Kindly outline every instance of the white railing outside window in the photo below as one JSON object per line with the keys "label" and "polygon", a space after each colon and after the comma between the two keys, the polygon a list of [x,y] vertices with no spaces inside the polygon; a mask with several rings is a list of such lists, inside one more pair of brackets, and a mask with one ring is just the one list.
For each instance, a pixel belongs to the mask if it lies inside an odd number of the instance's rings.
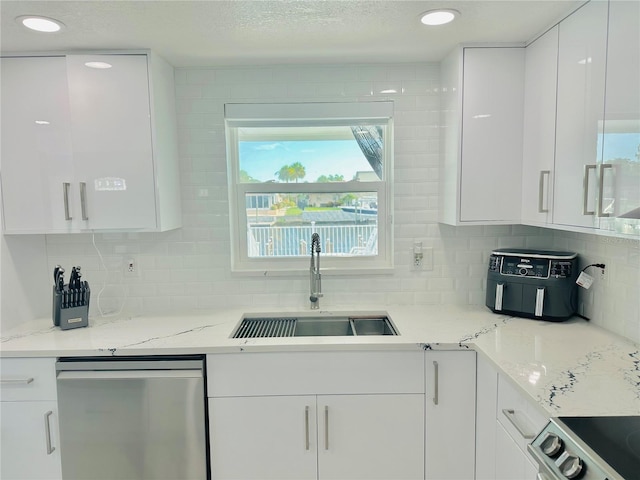
{"label": "white railing outside window", "polygon": [[330,256],[363,255],[376,255],[378,250],[377,241],[377,227],[374,223],[367,225],[351,225],[341,226],[331,225],[275,226],[249,226],[247,240],[250,257],[293,257],[310,255],[309,242],[313,233],[319,233],[322,243],[322,254]]}

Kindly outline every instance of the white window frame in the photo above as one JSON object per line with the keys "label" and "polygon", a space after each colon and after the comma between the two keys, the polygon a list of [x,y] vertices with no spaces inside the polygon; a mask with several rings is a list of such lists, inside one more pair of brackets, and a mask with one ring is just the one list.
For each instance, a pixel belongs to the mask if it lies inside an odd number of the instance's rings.
{"label": "white window frame", "polygon": [[[230,219],[231,251],[231,269],[234,274],[284,275],[308,272],[310,259],[306,257],[249,257],[247,242],[247,213],[245,195],[249,193],[323,193],[376,192],[378,199],[378,255],[340,257],[321,254],[321,265],[323,273],[342,274],[373,273],[390,273],[393,268],[393,102],[360,102],[356,103],[303,103],[281,104],[225,104],[225,122]],[[355,181],[323,183],[310,182],[300,183],[241,183],[238,152],[238,129],[242,127],[275,127],[332,126],[337,125],[354,126],[359,124],[382,125],[384,129],[384,147],[383,180],[374,182]]]}

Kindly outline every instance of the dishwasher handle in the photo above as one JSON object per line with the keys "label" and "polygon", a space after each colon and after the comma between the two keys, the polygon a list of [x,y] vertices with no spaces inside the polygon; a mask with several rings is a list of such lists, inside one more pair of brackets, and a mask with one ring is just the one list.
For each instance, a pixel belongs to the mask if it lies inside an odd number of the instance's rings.
{"label": "dishwasher handle", "polygon": [[70,361],[60,360],[56,362],[56,371],[99,371],[142,370],[146,371],[161,370],[197,370],[203,368],[203,361],[199,359],[136,359],[127,358],[114,360],[104,359],[76,360]]}
{"label": "dishwasher handle", "polygon": [[65,371],[59,371],[57,375],[58,380],[76,380],[131,379],[177,378],[203,378],[202,370],[67,370]]}

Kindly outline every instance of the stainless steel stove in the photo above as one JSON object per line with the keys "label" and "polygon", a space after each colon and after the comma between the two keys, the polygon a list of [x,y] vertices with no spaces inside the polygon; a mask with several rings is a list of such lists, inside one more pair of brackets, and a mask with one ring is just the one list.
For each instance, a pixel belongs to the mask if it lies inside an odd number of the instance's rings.
{"label": "stainless steel stove", "polygon": [[527,448],[538,463],[539,469],[538,480],[552,480],[564,478],[590,480],[640,480],[640,415],[636,416],[586,417],[560,417],[552,419]]}

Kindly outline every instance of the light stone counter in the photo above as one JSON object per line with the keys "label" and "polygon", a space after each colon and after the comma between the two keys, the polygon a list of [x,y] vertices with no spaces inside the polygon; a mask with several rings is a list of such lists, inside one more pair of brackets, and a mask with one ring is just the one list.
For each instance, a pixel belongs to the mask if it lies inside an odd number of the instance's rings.
{"label": "light stone counter", "polygon": [[103,356],[275,351],[423,349],[475,349],[505,374],[549,416],[570,415],[640,415],[640,346],[578,318],[560,323],[544,322],[493,314],[483,307],[435,306],[345,308],[320,314],[328,316],[341,313],[387,312],[400,332],[401,336],[329,337],[308,337],[253,339],[230,339],[230,335],[244,313],[295,314],[296,310],[269,312],[252,309],[234,309],[163,316],[98,318],[90,319],[89,327],[65,331],[51,325],[51,319],[38,320],[24,324],[0,338],[0,355],[4,357],[62,356]]}

